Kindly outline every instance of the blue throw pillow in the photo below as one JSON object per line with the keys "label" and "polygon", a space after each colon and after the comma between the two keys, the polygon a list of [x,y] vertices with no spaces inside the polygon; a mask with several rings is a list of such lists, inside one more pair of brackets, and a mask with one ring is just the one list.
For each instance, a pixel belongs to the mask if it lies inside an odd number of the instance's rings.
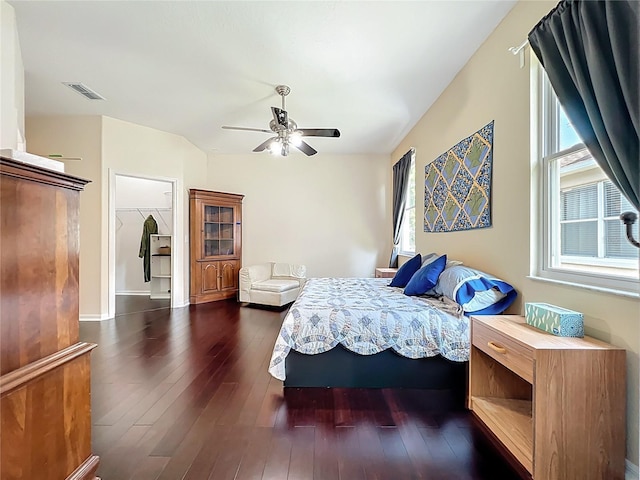
{"label": "blue throw pillow", "polygon": [[401,266],[396,273],[389,286],[396,287],[405,287],[414,274],[421,266],[421,254],[418,254]]}
{"label": "blue throw pillow", "polygon": [[447,255],[442,255],[442,256],[420,268],[413,276],[405,287],[404,294],[410,296],[422,295],[429,291],[437,284],[440,274],[444,271],[447,261]]}

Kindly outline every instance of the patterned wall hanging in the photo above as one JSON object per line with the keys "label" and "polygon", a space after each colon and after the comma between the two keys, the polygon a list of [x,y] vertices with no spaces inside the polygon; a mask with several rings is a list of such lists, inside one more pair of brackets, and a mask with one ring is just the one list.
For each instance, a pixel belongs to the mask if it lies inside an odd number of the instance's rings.
{"label": "patterned wall hanging", "polygon": [[492,121],[477,132],[461,141],[425,167],[425,195],[424,232],[447,232],[491,227],[491,195],[493,127],[495,122]]}

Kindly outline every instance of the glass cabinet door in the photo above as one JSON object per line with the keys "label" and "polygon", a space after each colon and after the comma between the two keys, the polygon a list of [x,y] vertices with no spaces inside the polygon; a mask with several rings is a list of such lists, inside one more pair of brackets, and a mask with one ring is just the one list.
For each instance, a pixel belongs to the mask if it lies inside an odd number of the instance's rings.
{"label": "glass cabinet door", "polygon": [[204,237],[204,257],[227,256],[235,254],[235,228],[234,207],[209,205],[205,204],[203,217],[204,221],[203,229]]}

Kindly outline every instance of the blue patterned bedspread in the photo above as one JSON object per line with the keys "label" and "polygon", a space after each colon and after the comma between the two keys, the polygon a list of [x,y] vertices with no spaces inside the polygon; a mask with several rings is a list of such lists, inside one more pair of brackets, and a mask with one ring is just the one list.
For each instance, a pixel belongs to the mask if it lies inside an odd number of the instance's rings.
{"label": "blue patterned bedspread", "polygon": [[452,310],[443,303],[441,308],[436,308],[438,301],[421,297],[405,296],[401,288],[388,287],[389,278],[310,278],[306,283],[299,297],[292,305],[284,320],[275,344],[268,372],[278,379],[285,380],[285,359],[291,349],[306,354],[316,354],[328,351],[339,344],[358,354],[369,355],[391,348],[401,355],[410,358],[423,358],[439,354],[452,361],[466,361],[469,357],[469,320],[462,315],[443,311]]}

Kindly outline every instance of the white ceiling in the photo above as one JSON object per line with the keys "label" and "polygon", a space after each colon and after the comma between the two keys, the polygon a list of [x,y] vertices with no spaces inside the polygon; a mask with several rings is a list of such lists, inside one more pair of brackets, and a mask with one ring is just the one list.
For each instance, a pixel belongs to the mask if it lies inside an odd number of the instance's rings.
{"label": "white ceiling", "polygon": [[[306,141],[322,153],[390,153],[426,111],[470,57],[512,7],[516,0],[479,1],[287,1],[13,1],[8,1],[15,8],[25,73],[26,115],[104,115],[182,135],[206,152],[247,153],[269,136],[265,133],[222,130],[222,124],[266,129],[272,117],[269,106],[280,106],[280,98],[273,89],[277,84],[288,84],[291,88],[286,109],[300,128],[339,128],[342,138],[310,138]],[[105,97],[105,101],[89,101],[61,82],[82,82]]]}

